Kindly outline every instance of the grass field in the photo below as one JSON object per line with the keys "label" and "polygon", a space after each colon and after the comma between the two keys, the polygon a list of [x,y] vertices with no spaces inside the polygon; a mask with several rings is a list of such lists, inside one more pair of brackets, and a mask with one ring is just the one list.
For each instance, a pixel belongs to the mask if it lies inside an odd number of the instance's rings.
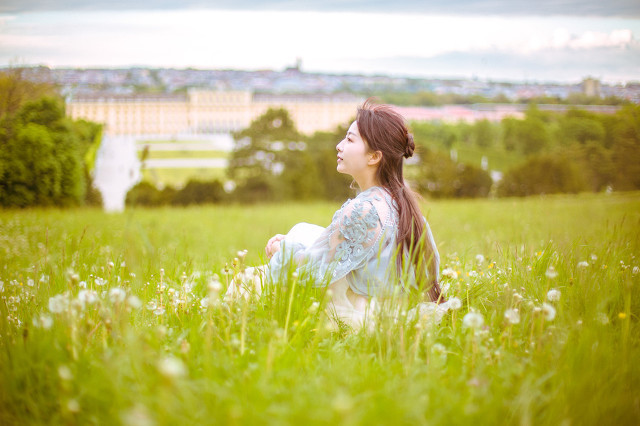
{"label": "grass field", "polygon": [[89,209],[0,211],[0,424],[364,424],[451,425],[484,424],[567,425],[638,424],[640,420],[640,295],[640,193],[540,198],[426,202],[423,207],[440,249],[446,297],[459,297],[463,307],[447,313],[439,326],[423,318],[410,320],[402,314],[410,302],[402,296],[387,302],[398,306],[398,316],[383,309],[372,332],[329,331],[323,309],[327,295],[293,279],[267,288],[260,300],[224,303],[220,298],[228,279],[224,267],[242,269],[232,263],[239,250],[248,249],[245,264],[259,264],[266,239],[302,221],[327,225],[338,205],[326,203],[129,210],[119,215]]}

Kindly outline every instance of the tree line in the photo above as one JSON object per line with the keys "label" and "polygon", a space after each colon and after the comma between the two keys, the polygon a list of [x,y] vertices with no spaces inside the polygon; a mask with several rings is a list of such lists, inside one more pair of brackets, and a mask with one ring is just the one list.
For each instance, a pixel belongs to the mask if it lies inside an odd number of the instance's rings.
{"label": "tree line", "polygon": [[0,74],[0,206],[20,208],[32,206],[69,206],[87,204],[98,205],[102,203],[100,193],[93,187],[90,174],[101,137],[101,126],[84,120],[72,120],[65,115],[65,102],[51,86],[35,83],[22,79],[18,69],[12,72]]}

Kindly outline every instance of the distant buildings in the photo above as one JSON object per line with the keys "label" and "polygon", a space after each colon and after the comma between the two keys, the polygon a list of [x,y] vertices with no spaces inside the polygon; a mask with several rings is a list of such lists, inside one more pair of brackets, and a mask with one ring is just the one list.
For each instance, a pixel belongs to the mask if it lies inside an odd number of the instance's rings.
{"label": "distant buildings", "polygon": [[256,118],[271,108],[284,108],[288,110],[299,131],[308,134],[323,130],[329,131],[355,117],[356,108],[364,99],[350,94],[318,95],[300,94],[296,95],[272,94],[257,94],[246,91],[230,91],[191,89],[185,94],[140,94],[134,95],[102,94],[98,93],[70,96],[67,101],[67,114],[76,119],[80,118],[104,124],[106,133],[112,135],[162,135],[170,137],[227,133],[244,129]]}

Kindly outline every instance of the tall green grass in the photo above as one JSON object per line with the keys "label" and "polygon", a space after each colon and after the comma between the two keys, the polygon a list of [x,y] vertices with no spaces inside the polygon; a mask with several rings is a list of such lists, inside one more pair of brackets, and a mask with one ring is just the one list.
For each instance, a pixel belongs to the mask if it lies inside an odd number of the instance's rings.
{"label": "tall green grass", "polygon": [[[439,246],[447,296],[460,298],[463,307],[447,313],[440,324],[406,315],[407,301],[402,297],[383,303],[397,306],[396,315],[383,308],[372,331],[332,330],[323,310],[328,296],[299,275],[265,288],[262,298],[224,302],[221,296],[232,275],[244,267],[261,263],[265,240],[301,221],[327,225],[338,205],[327,203],[144,210],[137,209],[114,215],[95,210],[0,211],[0,424],[321,424],[637,424],[640,419],[640,352],[638,327],[640,267],[640,197],[634,193],[495,200],[425,202],[423,207]],[[470,312],[481,314],[484,324],[476,329],[465,317]],[[236,252],[249,250],[243,261]]]}

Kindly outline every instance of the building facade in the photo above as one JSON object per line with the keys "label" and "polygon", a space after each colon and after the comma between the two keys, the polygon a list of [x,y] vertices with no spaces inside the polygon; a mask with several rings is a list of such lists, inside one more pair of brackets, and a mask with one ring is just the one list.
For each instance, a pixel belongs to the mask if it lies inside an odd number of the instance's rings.
{"label": "building facade", "polygon": [[185,94],[156,95],[152,94],[126,95],[100,94],[80,95],[67,99],[67,112],[73,119],[84,119],[104,124],[105,133],[112,135],[155,136],[178,137],[189,135],[218,134],[241,130],[249,126],[252,121],[270,108],[284,108],[288,110],[299,131],[309,135],[317,131],[329,131],[342,124],[346,124],[355,117],[357,106],[364,102],[361,98],[348,94],[328,95],[285,95],[257,94],[247,91],[220,91],[196,89],[191,89]]}

